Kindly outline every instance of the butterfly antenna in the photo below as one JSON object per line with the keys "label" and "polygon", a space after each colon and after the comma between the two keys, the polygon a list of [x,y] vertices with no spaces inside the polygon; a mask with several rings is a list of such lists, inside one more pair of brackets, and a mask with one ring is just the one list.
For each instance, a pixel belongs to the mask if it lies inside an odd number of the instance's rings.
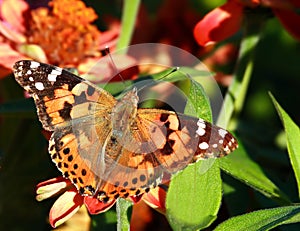
{"label": "butterfly antenna", "polygon": [[[179,70],[179,67],[175,67],[171,69],[170,72],[169,72],[163,76],[157,79],[156,81],[159,81],[167,77],[173,73]],[[144,88],[152,86],[156,84],[156,82],[152,83],[151,83],[144,85],[140,88],[137,90],[140,91],[144,89]]]}
{"label": "butterfly antenna", "polygon": [[[126,87],[127,87],[125,83],[125,80],[118,70],[116,65],[111,55],[110,50],[108,46],[106,46],[104,50],[104,55],[108,55],[109,57],[114,70],[114,71],[118,72],[118,75],[122,81],[125,86]],[[165,78],[171,74],[179,70],[179,67],[174,67],[176,68],[172,68],[172,70],[170,72],[158,79],[156,80],[159,81]],[[152,85],[152,86],[156,84],[157,83],[153,83],[153,84],[147,84],[138,89],[137,91],[140,91],[147,87],[150,87]]]}
{"label": "butterfly antenna", "polygon": [[112,65],[114,71],[118,73],[118,75],[122,81],[126,88],[125,80],[118,70],[118,69],[111,55],[110,50],[108,46],[106,46],[104,50],[104,54],[107,55],[108,55]]}

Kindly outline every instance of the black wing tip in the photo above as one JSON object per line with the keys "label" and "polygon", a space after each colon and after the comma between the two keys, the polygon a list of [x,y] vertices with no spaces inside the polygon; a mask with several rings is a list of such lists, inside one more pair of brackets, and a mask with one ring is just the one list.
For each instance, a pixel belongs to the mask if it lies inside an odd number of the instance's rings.
{"label": "black wing tip", "polygon": [[31,59],[25,60],[26,59],[22,60],[18,60],[18,61],[14,63],[13,68],[15,69],[20,66],[23,66],[25,64],[26,65],[32,63],[30,62],[35,62],[40,63],[38,61],[30,60]]}

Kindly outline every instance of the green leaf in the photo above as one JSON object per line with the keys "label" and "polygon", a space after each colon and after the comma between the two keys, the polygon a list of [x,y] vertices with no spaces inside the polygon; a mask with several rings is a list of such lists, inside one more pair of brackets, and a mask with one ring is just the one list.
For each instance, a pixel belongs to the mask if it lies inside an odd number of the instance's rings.
{"label": "green leaf", "polygon": [[120,231],[126,231],[130,230],[130,221],[131,217],[132,209],[133,202],[120,198],[117,201],[116,205],[117,217],[118,222],[117,225],[117,230]]}
{"label": "green leaf", "polygon": [[200,117],[205,120],[211,122],[212,120],[212,114],[208,97],[206,95],[204,90],[201,85],[197,82],[191,79],[191,86],[189,92],[187,104],[185,109],[185,113],[195,116]]}
{"label": "green leaf", "polygon": [[300,206],[299,205],[295,206],[290,206],[261,210],[253,212],[247,214],[234,217],[218,225],[214,231],[225,231],[229,230],[250,231],[258,231],[269,230],[280,225],[284,224],[295,223],[300,221]]}
{"label": "green leaf", "polygon": [[[169,68],[160,72],[152,74],[141,74],[138,79],[132,80],[125,80],[121,82],[117,82],[101,83],[97,85],[101,88],[104,89],[114,96],[117,96],[123,92],[128,90],[128,88],[135,87],[139,90],[141,89],[150,88],[157,85],[161,82],[168,82],[172,83],[177,82],[184,81],[184,84],[181,84],[180,88],[188,88],[190,92],[195,92],[191,96],[198,100],[204,97],[207,101],[208,100],[206,94],[202,87],[198,82],[193,79],[201,77],[206,80],[212,76],[208,71],[201,71],[190,68],[184,67],[179,68]],[[206,102],[202,101],[196,104],[202,109],[207,106],[208,101]],[[197,90],[190,89],[190,84],[187,84],[187,80],[192,82],[192,86]],[[97,78],[91,75],[87,78]],[[200,92],[198,96],[196,91],[197,91],[201,90],[201,94]],[[206,115],[206,111],[202,112],[203,115]],[[194,78],[190,78],[191,75]],[[204,105],[200,103],[204,102]],[[198,111],[201,112],[201,110]]]}
{"label": "green leaf", "polygon": [[[167,194],[166,205],[167,217],[171,225],[174,230],[195,230],[202,229],[209,226],[216,218],[221,203],[222,193],[222,182],[220,176],[220,171],[218,163],[215,159],[208,159],[190,165],[172,178]],[[186,90],[188,99],[187,105],[185,109],[185,113],[203,118],[210,121],[212,117],[209,102],[200,84],[191,79],[190,84],[190,88]]]}
{"label": "green leaf", "polygon": [[191,165],[183,171],[178,173],[172,180],[170,184],[167,196],[166,205],[167,217],[170,224],[174,230],[195,230],[202,229],[210,225],[215,220],[221,203],[222,193],[221,187],[222,187],[219,167],[217,160],[212,166],[211,164],[214,160],[212,159],[207,161],[200,161]]}
{"label": "green leaf", "polygon": [[[225,96],[223,105],[216,125],[224,124],[228,128],[229,124],[231,129],[236,126],[236,121],[233,119],[236,118],[243,108],[249,85],[252,76],[254,64],[254,54],[258,43],[261,37],[260,33],[262,32],[262,29],[265,22],[265,19],[258,15],[254,17],[250,14],[245,14],[244,22],[243,26],[244,32],[243,38],[240,45],[238,61],[235,71],[233,80],[232,81]],[[231,125],[228,123],[233,123]]]}
{"label": "green leaf", "polygon": [[258,164],[251,160],[247,154],[241,142],[239,140],[239,148],[231,154],[226,157],[220,159],[220,165],[221,169],[235,178],[239,180],[265,195],[266,197],[271,198],[276,201],[280,204],[285,204],[285,205],[290,203],[290,201],[286,195],[268,178]]}
{"label": "green leaf", "polygon": [[299,128],[279,104],[270,92],[270,96],[275,106],[283,124],[285,129],[287,144],[289,157],[293,168],[297,183],[298,187],[298,193],[300,199],[300,144],[299,146],[300,140],[300,130]]}

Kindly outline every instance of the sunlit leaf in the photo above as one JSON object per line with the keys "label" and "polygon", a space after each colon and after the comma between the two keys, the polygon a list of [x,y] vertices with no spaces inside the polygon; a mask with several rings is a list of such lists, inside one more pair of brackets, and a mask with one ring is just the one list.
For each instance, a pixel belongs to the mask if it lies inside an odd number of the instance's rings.
{"label": "sunlit leaf", "polygon": [[220,165],[221,169],[235,178],[239,180],[265,195],[266,197],[271,198],[281,204],[288,204],[289,200],[287,196],[267,177],[261,167],[252,160],[249,157],[241,142],[239,140],[239,148],[231,154],[224,158],[220,158]]}
{"label": "sunlit leaf", "polygon": [[[171,182],[167,196],[166,206],[167,210],[167,217],[171,225],[174,230],[195,230],[202,229],[210,225],[215,220],[221,203],[222,193],[222,187],[219,167],[217,162],[211,165],[210,161],[200,161],[190,166],[175,176]],[[205,169],[208,171],[201,171]]]}
{"label": "sunlit leaf", "polygon": [[217,228],[213,231],[229,231],[233,230],[246,231],[258,231],[269,230],[282,224],[295,223],[300,221],[300,205],[296,206],[290,206],[261,210],[234,217],[224,222],[217,226]]}
{"label": "sunlit leaf", "polygon": [[286,134],[288,151],[290,159],[294,172],[297,182],[299,199],[300,197],[300,144],[299,146],[300,140],[300,130],[299,128],[279,104],[273,96],[271,93],[270,96],[275,106],[284,126]]}

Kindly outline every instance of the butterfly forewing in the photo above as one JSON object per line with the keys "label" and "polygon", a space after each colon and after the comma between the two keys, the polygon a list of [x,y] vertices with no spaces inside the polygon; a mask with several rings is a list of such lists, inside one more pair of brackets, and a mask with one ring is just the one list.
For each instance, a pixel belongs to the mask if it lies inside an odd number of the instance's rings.
{"label": "butterfly forewing", "polygon": [[[95,108],[99,109],[99,103],[95,104],[97,102],[101,102],[101,108],[104,110],[110,109],[115,102],[115,100],[109,93],[85,80],[61,68],[33,61],[26,60],[17,62],[14,66],[14,73],[17,81],[34,99],[37,106],[38,116],[44,127],[47,130],[53,131],[57,127],[68,126],[70,120],[86,116],[96,111]],[[76,105],[79,108],[75,109]]]}
{"label": "butterfly forewing", "polygon": [[[157,145],[156,158],[168,172],[173,173],[184,168],[188,164],[199,159],[216,158],[224,156],[236,149],[238,145],[237,140],[227,131],[201,119],[170,111],[155,109],[140,109],[138,115],[141,121],[140,125],[142,130],[148,130],[151,140],[158,140],[161,144]],[[155,135],[160,133],[158,132],[152,132],[158,130],[153,130],[154,124],[158,127],[160,131],[166,130],[165,134],[160,137]],[[143,128],[142,127],[149,122],[152,124]]]}

